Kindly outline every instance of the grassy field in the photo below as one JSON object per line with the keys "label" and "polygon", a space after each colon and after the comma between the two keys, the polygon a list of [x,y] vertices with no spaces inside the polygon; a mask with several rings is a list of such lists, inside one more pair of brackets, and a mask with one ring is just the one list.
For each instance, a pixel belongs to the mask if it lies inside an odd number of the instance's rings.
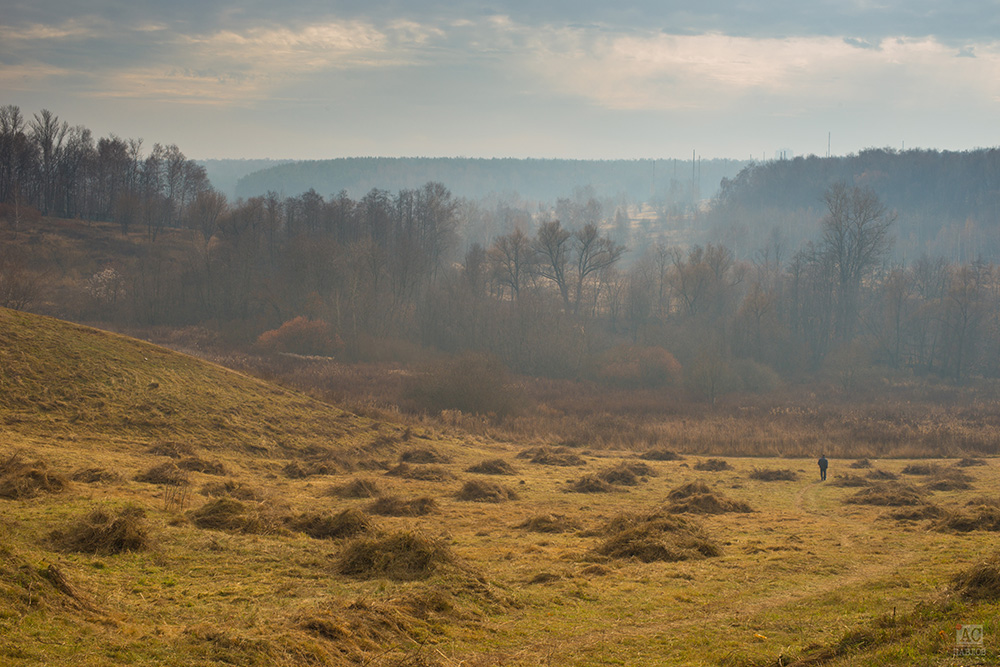
{"label": "grassy field", "polygon": [[[992,559],[1000,526],[1000,468],[994,459],[832,459],[829,479],[821,484],[813,458],[749,457],[709,458],[667,438],[646,452],[581,441],[569,448],[537,437],[521,440],[444,425],[438,428],[356,416],[313,398],[138,341],[31,315],[0,310],[0,665],[666,665],[997,665],[1000,565]],[[965,656],[952,657],[958,624],[982,625],[985,639]]]}

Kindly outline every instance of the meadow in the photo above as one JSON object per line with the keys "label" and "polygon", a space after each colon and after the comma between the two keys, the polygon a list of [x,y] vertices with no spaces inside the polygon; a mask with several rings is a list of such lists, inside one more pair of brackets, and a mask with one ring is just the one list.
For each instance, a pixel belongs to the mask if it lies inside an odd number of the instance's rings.
{"label": "meadow", "polygon": [[[0,665],[378,665],[385,666],[590,665],[996,665],[1000,568],[995,551],[1000,521],[1000,470],[992,454],[994,402],[938,408],[828,405],[823,408],[754,406],[672,416],[635,425],[637,436],[616,439],[597,411],[583,420],[552,391],[544,409],[503,423],[456,414],[422,419],[377,406],[349,411],[318,395],[271,382],[129,338],[32,315],[0,309]],[[983,643],[956,647],[957,626],[982,626]],[[828,480],[820,483],[813,450],[822,446],[832,461]]]}

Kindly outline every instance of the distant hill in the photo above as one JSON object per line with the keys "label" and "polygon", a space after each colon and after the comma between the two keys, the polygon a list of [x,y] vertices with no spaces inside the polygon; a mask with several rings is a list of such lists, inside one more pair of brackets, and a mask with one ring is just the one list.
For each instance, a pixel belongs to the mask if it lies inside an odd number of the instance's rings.
{"label": "distant hill", "polygon": [[236,198],[237,183],[243,177],[251,173],[291,162],[290,160],[261,159],[205,159],[196,162],[206,169],[206,173],[214,188],[232,199]]}
{"label": "distant hill", "polygon": [[386,158],[367,157],[297,162],[268,167],[239,178],[235,191],[236,196],[247,198],[274,191],[284,196],[296,196],[312,188],[325,197],[345,190],[351,198],[360,198],[374,188],[392,191],[419,187],[430,181],[442,182],[457,196],[477,198],[492,194],[515,193],[525,200],[549,201],[572,195],[575,189],[590,186],[597,197],[614,197],[624,195],[633,201],[665,200],[670,201],[690,201],[693,192],[696,199],[713,196],[722,179],[734,177],[749,162],[729,159],[698,160],[693,165],[691,160],[600,160],[441,158]]}
{"label": "distant hill", "polygon": [[966,263],[980,258],[996,262],[1000,256],[1000,148],[957,151],[870,149],[848,156],[825,158],[813,156],[753,164],[722,184],[718,199],[707,222],[728,244],[751,252],[763,245],[774,228],[782,231],[787,247],[794,250],[803,242],[814,238],[826,209],[822,196],[831,185],[838,182],[871,188],[885,205],[899,214],[892,233],[896,238],[896,252],[899,260],[912,260],[924,253]]}

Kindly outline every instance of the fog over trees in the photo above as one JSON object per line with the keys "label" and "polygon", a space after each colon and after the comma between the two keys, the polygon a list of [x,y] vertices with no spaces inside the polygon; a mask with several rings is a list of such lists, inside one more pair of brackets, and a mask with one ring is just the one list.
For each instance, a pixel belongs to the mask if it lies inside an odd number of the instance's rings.
{"label": "fog over trees", "polygon": [[[139,236],[138,250],[123,253],[101,270],[74,282],[79,298],[61,306],[68,318],[124,324],[206,327],[241,345],[299,334],[296,351],[357,359],[406,359],[421,349],[488,353],[515,372],[554,377],[584,377],[631,387],[680,383],[708,399],[732,390],[763,391],[783,380],[819,373],[847,386],[874,373],[922,373],[958,378],[1000,375],[1000,277],[989,242],[977,242],[981,255],[934,254],[960,214],[966,217],[959,233],[972,240],[996,234],[1000,198],[996,151],[944,154],[881,151],[845,158],[787,160],[749,166],[722,186],[713,201],[671,208],[660,202],[601,196],[585,185],[549,204],[522,201],[516,194],[459,199],[440,181],[391,191],[374,187],[361,196],[305,191],[292,196],[266,194],[230,201],[209,184],[205,170],[172,145],[143,151],[141,139],[93,138],[86,128],[70,126],[46,110],[26,118],[14,105],[0,108],[0,223],[17,232],[42,215],[114,222],[117,237]],[[43,273],[12,246],[0,254],[0,305],[30,309]],[[945,201],[898,176],[894,166],[945,164],[957,193]],[[907,196],[939,213],[943,228],[934,233],[927,216],[912,216]],[[861,159],[867,167],[859,176],[848,167]]]}

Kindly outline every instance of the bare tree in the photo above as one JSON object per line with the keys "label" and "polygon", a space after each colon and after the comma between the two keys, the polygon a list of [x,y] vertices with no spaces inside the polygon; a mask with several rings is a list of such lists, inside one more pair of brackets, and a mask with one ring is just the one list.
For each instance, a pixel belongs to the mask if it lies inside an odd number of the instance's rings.
{"label": "bare tree", "polygon": [[571,237],[571,232],[563,228],[558,220],[553,220],[542,224],[539,228],[533,243],[533,248],[539,257],[539,262],[534,266],[537,274],[554,282],[557,286],[567,309],[570,305],[569,285],[567,277],[567,267],[569,256],[569,241]]}
{"label": "bare tree", "polygon": [[886,208],[871,188],[849,187],[842,182],[830,187],[823,198],[829,210],[822,222],[822,237],[820,249],[831,264],[836,280],[836,331],[839,339],[845,341],[853,336],[858,318],[859,294],[862,283],[881,263],[891,249],[892,240],[889,231],[897,216]]}

